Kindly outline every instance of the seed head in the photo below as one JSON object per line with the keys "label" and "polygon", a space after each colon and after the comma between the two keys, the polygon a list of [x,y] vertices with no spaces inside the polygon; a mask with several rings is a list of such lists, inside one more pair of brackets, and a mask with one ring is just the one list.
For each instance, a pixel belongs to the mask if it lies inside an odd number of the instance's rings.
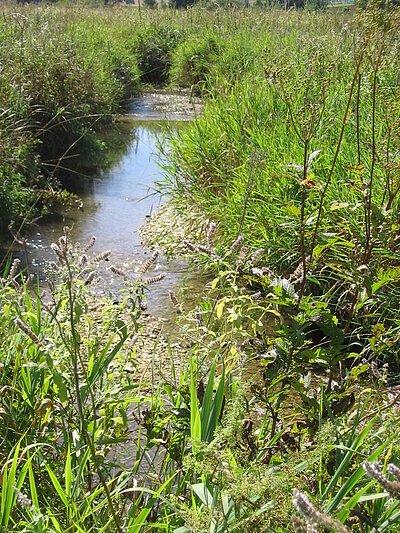
{"label": "seed head", "polygon": [[90,285],[93,281],[95,277],[96,272],[94,271],[93,271],[89,273],[89,274],[86,278],[84,283],[86,284],[84,285]]}
{"label": "seed head", "polygon": [[169,293],[169,297],[174,306],[178,306],[179,304],[179,302],[175,292],[170,290]]}
{"label": "seed head", "polygon": [[84,255],[80,256],[79,261],[79,266],[84,266],[88,261],[88,256],[86,254],[82,254]]}
{"label": "seed head", "polygon": [[42,343],[34,332],[27,326],[24,323],[20,318],[15,318],[14,322],[20,330],[24,332],[37,346],[42,346]]}
{"label": "seed head", "polygon": [[111,250],[107,250],[98,255],[93,259],[93,262],[98,263],[102,261],[108,261],[111,254]]}
{"label": "seed head", "polygon": [[198,252],[199,250],[198,246],[194,244],[187,240],[183,240],[183,244],[191,251],[194,252]]}
{"label": "seed head", "polygon": [[17,502],[20,507],[24,509],[31,510],[32,510],[34,506],[33,505],[31,500],[23,493],[18,489],[15,486],[15,489],[17,493]]}
{"label": "seed head", "polygon": [[153,284],[159,282],[166,277],[166,273],[160,273],[160,274],[143,281],[144,284],[147,285]]}
{"label": "seed head", "polygon": [[242,235],[238,235],[238,236],[234,242],[233,242],[231,246],[230,251],[233,252],[238,249],[241,244],[244,240],[244,238]]}
{"label": "seed head", "polygon": [[209,247],[199,244],[197,246],[197,251],[200,251],[208,255],[213,255],[213,250]]}
{"label": "seed head", "polygon": [[110,269],[112,272],[120,276],[126,281],[128,278],[125,272],[120,269],[119,268],[115,266],[111,266]]}
{"label": "seed head", "polygon": [[15,258],[10,269],[9,275],[8,276],[8,280],[13,280],[18,270],[19,264],[20,266],[20,260],[17,258]]}
{"label": "seed head", "polygon": [[65,255],[67,251],[67,246],[68,244],[66,235],[64,235],[59,238],[59,247],[63,253]]}
{"label": "seed head", "polygon": [[400,496],[400,484],[399,477],[400,469],[394,465],[390,465],[390,470],[388,466],[389,471],[396,479],[396,481],[390,481],[383,473],[381,468],[377,462],[370,463],[365,461],[364,468],[367,474],[374,479],[376,479],[387,492],[393,497],[399,500]]}
{"label": "seed head", "polygon": [[139,271],[141,275],[147,272],[156,264],[159,254],[159,252],[157,251],[155,251],[150,258],[145,261],[142,265]]}
{"label": "seed head", "polygon": [[238,257],[236,263],[237,268],[240,269],[244,264],[246,259],[246,255],[248,251],[248,249],[246,246],[242,246],[238,255]]}
{"label": "seed head", "polygon": [[393,464],[389,464],[387,468],[388,472],[390,472],[400,483],[400,468]]}
{"label": "seed head", "polygon": [[93,247],[96,241],[96,237],[93,235],[90,239],[88,243],[84,246],[83,251],[84,252],[86,252]]}
{"label": "seed head", "polygon": [[216,223],[212,222],[210,222],[207,234],[207,238],[210,249],[213,245],[213,241],[216,229]]}
{"label": "seed head", "polygon": [[307,526],[306,531],[312,533],[318,533],[318,525],[334,530],[337,533],[350,533],[350,530],[339,521],[320,511],[310,502],[307,496],[296,489],[293,490],[293,502],[296,509],[302,516],[306,522]]}
{"label": "seed head", "polygon": [[53,251],[57,256],[60,262],[63,263],[65,262],[65,251],[62,250],[56,243],[52,243],[50,246]]}
{"label": "seed head", "polygon": [[262,249],[256,249],[251,256],[250,261],[252,264],[256,262],[256,261],[264,252],[264,250]]}

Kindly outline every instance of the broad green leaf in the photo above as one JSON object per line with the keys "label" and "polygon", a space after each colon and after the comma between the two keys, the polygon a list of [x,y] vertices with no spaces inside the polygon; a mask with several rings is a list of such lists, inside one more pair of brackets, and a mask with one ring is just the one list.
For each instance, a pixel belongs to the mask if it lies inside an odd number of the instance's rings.
{"label": "broad green leaf", "polygon": [[190,428],[192,441],[201,441],[201,418],[198,399],[197,394],[197,381],[196,377],[197,373],[197,366],[194,357],[191,357],[190,364],[190,379],[191,377],[190,385]]}
{"label": "broad green leaf", "polygon": [[196,494],[199,498],[207,507],[211,509],[213,506],[213,497],[212,495],[204,483],[196,483],[198,484],[193,484],[191,487]]}

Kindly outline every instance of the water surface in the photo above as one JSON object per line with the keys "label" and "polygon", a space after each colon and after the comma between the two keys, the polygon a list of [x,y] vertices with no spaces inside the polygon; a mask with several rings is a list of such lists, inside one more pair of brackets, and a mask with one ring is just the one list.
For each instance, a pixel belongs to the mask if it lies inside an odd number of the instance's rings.
{"label": "water surface", "polygon": [[[62,210],[55,216],[48,217],[38,222],[27,235],[31,271],[43,277],[48,262],[55,259],[49,245],[62,235],[64,226],[70,227],[72,241],[84,244],[95,234],[96,238],[95,254],[110,249],[112,253],[109,263],[102,266],[100,272],[105,290],[114,288],[118,282],[108,268],[111,264],[123,269],[134,279],[143,261],[152,253],[142,246],[139,229],[151,213],[159,207],[162,201],[159,195],[154,193],[153,185],[162,178],[162,171],[158,164],[160,156],[160,147],[166,148],[165,128],[166,120],[190,120],[198,112],[186,96],[156,93],[144,95],[133,101],[127,114],[119,125],[116,131],[105,133],[104,139],[108,146],[110,165],[105,171],[99,169],[84,178],[70,178],[69,188],[78,192],[83,206]],[[166,317],[170,307],[168,292],[185,283],[195,283],[195,277],[187,272],[187,264],[178,260],[169,261],[161,256],[154,273],[167,272],[166,278],[151,288],[148,300],[149,310],[157,316]]]}

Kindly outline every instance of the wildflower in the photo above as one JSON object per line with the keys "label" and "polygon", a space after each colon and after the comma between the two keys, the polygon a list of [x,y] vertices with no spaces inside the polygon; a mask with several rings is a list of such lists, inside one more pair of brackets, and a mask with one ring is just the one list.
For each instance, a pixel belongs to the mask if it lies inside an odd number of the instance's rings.
{"label": "wildflower", "polygon": [[251,256],[250,261],[252,264],[264,253],[264,249],[260,248],[262,249],[259,249],[255,250]]}
{"label": "wildflower", "polygon": [[243,266],[245,262],[246,256],[248,249],[246,246],[242,246],[244,247],[241,247],[236,263],[237,268],[239,269]]}
{"label": "wildflower", "polygon": [[199,250],[198,246],[194,244],[187,240],[183,240],[183,244],[190,250],[193,252],[198,252]]}
{"label": "wildflower", "polygon": [[307,525],[306,524],[304,520],[296,516],[292,517],[292,524],[296,532],[297,533],[308,533]]}
{"label": "wildflower", "polygon": [[34,507],[31,500],[23,493],[16,487],[15,486],[15,490],[17,494],[17,502],[20,507],[24,509],[31,510],[33,510]]}
{"label": "wildflower", "polygon": [[88,243],[84,246],[83,251],[84,252],[86,252],[94,246],[96,239],[97,238],[93,235],[90,239]]}
{"label": "wildflower", "polygon": [[126,281],[128,279],[126,273],[120,269],[115,266],[111,266],[110,269],[112,272],[120,276]]}
{"label": "wildflower", "polygon": [[66,235],[64,235],[60,237],[58,243],[59,241],[59,247],[64,255],[66,254],[67,250],[67,248],[68,244]]}
{"label": "wildflower", "polygon": [[339,521],[320,511],[310,502],[307,496],[296,489],[293,490],[293,502],[296,509],[302,516],[306,523],[307,533],[316,532],[318,531],[318,525],[331,529],[338,533],[350,533],[349,529]]}
{"label": "wildflower", "polygon": [[86,284],[84,285],[90,285],[94,279],[96,273],[94,272],[96,271],[92,271],[86,278],[84,283]]}
{"label": "wildflower", "polygon": [[139,272],[141,273],[139,274],[143,274],[147,272],[155,265],[159,255],[159,252],[155,251],[150,258],[145,261],[142,265]]}
{"label": "wildflower", "polygon": [[387,469],[400,483],[400,468],[393,464],[389,464],[387,468]]}
{"label": "wildflower", "polygon": [[175,292],[170,290],[169,293],[169,297],[174,306],[178,306],[179,304],[179,302]]}
{"label": "wildflower", "polygon": [[234,242],[233,242],[231,246],[230,251],[233,252],[238,248],[239,248],[240,244],[244,241],[244,237],[242,235],[238,235],[238,236]]}
{"label": "wildflower", "polygon": [[34,332],[27,326],[24,323],[20,318],[15,318],[14,322],[20,330],[24,332],[36,345],[41,346],[42,346],[42,343]]}
{"label": "wildflower", "polygon": [[160,273],[160,274],[147,279],[148,280],[144,280],[144,282],[147,286],[148,285],[156,283],[160,281],[166,277],[166,273]]}
{"label": "wildflower", "polygon": [[57,256],[60,262],[63,263],[65,262],[65,251],[62,250],[56,243],[52,243],[50,246],[50,247]]}
{"label": "wildflower", "polygon": [[111,250],[107,250],[98,255],[93,259],[93,262],[97,263],[103,261],[108,261],[111,254]]}
{"label": "wildflower", "polygon": [[395,481],[391,481],[383,474],[382,470],[377,462],[370,463],[365,461],[364,468],[366,472],[371,478],[376,479],[387,492],[394,498],[399,499],[400,497],[400,469],[392,464],[388,466],[388,470],[396,479]]}
{"label": "wildflower", "polygon": [[200,309],[201,308],[196,308],[194,315],[194,319],[198,327],[202,327],[204,323],[202,313]]}
{"label": "wildflower", "polygon": [[8,280],[13,280],[17,272],[20,262],[21,261],[17,258],[15,258],[13,262],[8,276]]}
{"label": "wildflower", "polygon": [[208,255],[213,255],[213,253],[212,249],[206,246],[199,244],[197,246],[197,251],[200,251],[207,254]]}
{"label": "wildflower", "polygon": [[212,221],[209,225],[207,236],[208,243],[211,249],[213,243],[213,239],[215,234],[216,227],[217,227],[215,223],[213,222]]}
{"label": "wildflower", "polygon": [[[294,283],[296,283],[300,282],[303,275],[303,262],[301,261],[296,268],[294,272],[290,275],[289,279]],[[306,256],[305,261],[306,266],[310,264],[311,264],[311,256]]]}

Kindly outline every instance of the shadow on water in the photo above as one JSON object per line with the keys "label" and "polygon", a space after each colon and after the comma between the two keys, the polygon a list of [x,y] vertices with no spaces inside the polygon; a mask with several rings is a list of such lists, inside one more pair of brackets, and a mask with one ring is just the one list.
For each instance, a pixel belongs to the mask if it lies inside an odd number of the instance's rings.
{"label": "shadow on water", "polygon": [[[187,121],[192,119],[198,111],[188,97],[181,94],[154,93],[146,94],[132,102],[128,113],[118,120],[116,126],[104,132],[101,139],[105,147],[99,161],[87,160],[79,161],[79,167],[83,175],[72,174],[62,178],[64,186],[80,196],[81,207],[62,208],[55,214],[38,221],[26,234],[28,254],[31,273],[44,277],[47,263],[55,258],[49,246],[62,235],[64,226],[71,228],[71,237],[74,242],[86,243],[92,235],[96,236],[95,254],[107,249],[112,250],[111,263],[134,275],[151,252],[142,246],[139,231],[140,226],[145,223],[147,217],[160,206],[162,200],[152,189],[154,183],[162,178],[162,172],[158,164],[160,156],[159,146],[166,147],[166,119],[173,121]],[[153,286],[148,297],[149,311],[157,317],[168,319],[172,309],[167,292],[188,284],[192,290],[200,289],[201,279],[188,271],[186,263],[180,260],[171,260],[161,257],[155,270],[168,273],[163,281]],[[103,290],[107,292],[117,284],[111,273],[105,266],[100,273],[103,280]]]}

